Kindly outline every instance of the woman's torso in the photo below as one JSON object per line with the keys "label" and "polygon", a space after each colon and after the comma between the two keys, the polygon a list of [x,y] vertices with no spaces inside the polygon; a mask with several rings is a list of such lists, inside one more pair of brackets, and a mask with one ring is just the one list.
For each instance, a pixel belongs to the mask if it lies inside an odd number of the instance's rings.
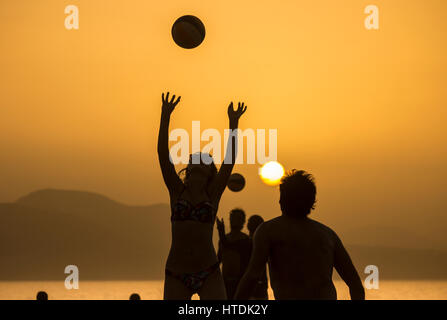
{"label": "woman's torso", "polygon": [[197,272],[205,269],[217,262],[217,256],[213,244],[213,230],[218,204],[218,200],[211,197],[205,192],[202,196],[193,199],[187,190],[183,190],[177,195],[171,195],[171,247],[167,261],[166,268],[174,272],[180,272],[184,273]]}

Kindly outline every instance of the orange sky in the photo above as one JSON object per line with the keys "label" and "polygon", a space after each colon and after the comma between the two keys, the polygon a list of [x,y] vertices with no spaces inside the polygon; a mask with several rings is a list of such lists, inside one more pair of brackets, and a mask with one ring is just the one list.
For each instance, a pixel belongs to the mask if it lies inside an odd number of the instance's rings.
{"label": "orange sky", "polygon": [[[446,244],[446,177],[447,41],[446,0],[396,0],[243,1],[237,0],[196,1],[50,0],[17,0],[0,2],[0,179],[0,202],[12,201],[29,192],[47,187],[94,191],[128,204],[146,204],[169,201],[157,162],[156,143],[161,104],[161,92],[167,90],[182,95],[182,100],[172,117],[171,128],[191,128],[191,120],[200,120],[202,128],[224,129],[227,125],[226,110],[229,101],[245,101],[249,108],[240,123],[241,128],[278,128],[278,160],[288,169],[295,168],[307,170],[315,175],[318,189],[318,202],[314,217],[342,231],[356,228],[399,227],[426,238],[428,245]],[[277,189],[264,185],[257,176],[258,165],[239,165],[234,169],[247,177],[247,187],[239,194],[225,192],[218,214],[226,216],[232,206],[242,206],[248,214],[257,213],[269,218],[279,214]],[[190,51],[177,47],[170,36],[171,24],[183,14],[196,14],[205,24],[207,35],[201,46]],[[64,7],[70,4],[79,5],[81,29],[69,32],[64,26]],[[369,31],[364,28],[364,8],[370,4],[378,5],[380,12],[380,31]]]}

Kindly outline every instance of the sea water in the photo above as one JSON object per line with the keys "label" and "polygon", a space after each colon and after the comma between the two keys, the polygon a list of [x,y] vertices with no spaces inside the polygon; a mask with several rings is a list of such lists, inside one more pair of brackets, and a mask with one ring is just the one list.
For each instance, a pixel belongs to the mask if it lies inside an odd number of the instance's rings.
{"label": "sea water", "polygon": [[[64,281],[28,281],[18,282],[8,281],[0,282],[0,300],[14,299],[25,300],[35,299],[37,291],[47,291],[49,299],[72,300],[77,300],[81,299],[92,300],[96,299],[101,300],[127,300],[132,293],[137,293],[145,300],[155,300],[162,299],[163,295],[163,281],[81,281],[79,283],[79,289],[66,290]],[[366,298],[375,300],[388,299],[397,299],[404,300],[413,299],[417,300],[432,299],[447,299],[447,281],[403,280],[381,280],[379,284],[379,289],[374,289],[366,290]],[[349,299],[349,291],[346,285],[340,280],[335,280],[334,282],[337,289],[338,299]],[[273,300],[273,293],[269,287],[269,298]],[[193,295],[193,299],[198,299],[197,295]]]}

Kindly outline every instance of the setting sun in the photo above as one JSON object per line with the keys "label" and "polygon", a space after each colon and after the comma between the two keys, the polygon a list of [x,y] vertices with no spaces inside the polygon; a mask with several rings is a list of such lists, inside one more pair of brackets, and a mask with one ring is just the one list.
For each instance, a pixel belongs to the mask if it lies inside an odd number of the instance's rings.
{"label": "setting sun", "polygon": [[283,176],[285,171],[283,166],[279,163],[276,161],[271,161],[266,163],[265,163],[261,168],[259,172],[260,176],[264,183],[268,184],[273,186],[279,184],[280,181]]}

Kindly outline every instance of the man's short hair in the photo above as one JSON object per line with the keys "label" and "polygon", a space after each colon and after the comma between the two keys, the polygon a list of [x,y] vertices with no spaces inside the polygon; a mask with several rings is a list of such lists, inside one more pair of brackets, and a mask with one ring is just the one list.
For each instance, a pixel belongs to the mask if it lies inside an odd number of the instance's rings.
{"label": "man's short hair", "polygon": [[239,208],[236,208],[230,211],[230,223],[231,229],[236,230],[242,230],[246,220],[246,216],[244,210],[243,210]]}
{"label": "man's short hair", "polygon": [[316,187],[314,181],[314,177],[310,174],[302,170],[298,171],[294,169],[289,172],[282,178],[280,186],[280,201],[281,209],[284,215],[299,217],[305,217],[315,208],[316,196]]}

